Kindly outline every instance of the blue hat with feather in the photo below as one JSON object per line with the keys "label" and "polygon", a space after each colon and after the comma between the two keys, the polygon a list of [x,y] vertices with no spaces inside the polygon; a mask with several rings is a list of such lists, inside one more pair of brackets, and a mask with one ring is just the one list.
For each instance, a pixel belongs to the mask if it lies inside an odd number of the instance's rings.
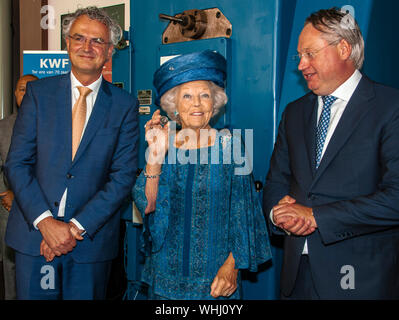
{"label": "blue hat with feather", "polygon": [[160,107],[160,99],[165,92],[181,84],[192,81],[203,80],[213,81],[217,85],[223,88],[225,87],[226,71],[226,59],[220,54],[214,51],[208,50],[191,53],[178,56],[169,60],[160,66],[160,67],[155,73],[153,83],[158,93],[155,103]]}

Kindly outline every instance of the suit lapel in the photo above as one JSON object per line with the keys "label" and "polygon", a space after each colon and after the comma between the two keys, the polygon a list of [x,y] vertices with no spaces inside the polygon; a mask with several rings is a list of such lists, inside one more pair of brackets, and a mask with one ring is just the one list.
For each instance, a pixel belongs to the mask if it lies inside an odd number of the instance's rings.
{"label": "suit lapel", "polygon": [[347,141],[352,134],[363,117],[373,105],[369,102],[374,96],[374,91],[372,83],[364,74],[359,84],[347,105],[336,128],[324,154],[319,167],[315,175],[313,183],[314,184]]}
{"label": "suit lapel", "polygon": [[103,125],[103,121],[110,108],[112,102],[111,95],[107,82],[103,79],[91,114],[82,138],[73,162],[74,163],[78,160],[91,141],[94,137],[99,128]]}
{"label": "suit lapel", "polygon": [[[60,145],[67,146],[72,146],[72,120],[71,109],[72,111],[71,88],[70,73],[67,73],[60,78],[59,85],[56,91],[53,96],[55,97],[54,106],[58,116],[54,119],[59,119],[62,121],[58,121],[59,131],[60,134],[59,139]],[[72,147],[66,149],[67,155],[71,160],[72,154]]]}
{"label": "suit lapel", "polygon": [[315,174],[315,136],[317,121],[317,115],[318,101],[316,95],[313,94],[309,96],[309,101],[305,102],[308,106],[309,105],[313,107],[305,109],[304,116],[304,123],[305,125],[304,130],[306,146],[309,161],[308,162],[310,166],[310,170],[312,173],[312,178]]}

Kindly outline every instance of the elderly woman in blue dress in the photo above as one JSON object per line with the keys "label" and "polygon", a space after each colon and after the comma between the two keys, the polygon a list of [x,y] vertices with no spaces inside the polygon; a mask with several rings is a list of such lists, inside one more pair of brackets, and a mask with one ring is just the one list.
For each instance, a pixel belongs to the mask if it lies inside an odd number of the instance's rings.
{"label": "elderly woman in blue dress", "polygon": [[[228,101],[223,87],[226,76],[226,60],[220,54],[208,50],[176,57],[163,64],[154,74],[154,85],[158,92],[157,102],[172,121],[163,125],[159,109],[145,125],[148,148],[146,154],[146,165],[133,190],[133,197],[138,209],[145,215],[143,234],[147,255],[141,279],[149,285],[150,299],[212,299],[220,297],[237,299],[241,297],[239,269],[257,270],[258,265],[270,259],[271,255],[266,225],[250,172],[239,172],[240,164],[234,162],[233,150],[241,152],[240,156],[245,157],[245,150],[238,139],[227,130],[219,131],[211,128],[209,122]],[[181,129],[177,131],[173,127],[176,122]],[[238,141],[239,148],[234,148],[233,144]]]}

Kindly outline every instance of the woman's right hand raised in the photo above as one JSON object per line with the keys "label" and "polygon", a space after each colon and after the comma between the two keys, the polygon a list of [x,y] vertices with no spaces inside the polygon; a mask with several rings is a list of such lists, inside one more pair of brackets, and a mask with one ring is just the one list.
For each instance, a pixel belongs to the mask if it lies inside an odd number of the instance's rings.
{"label": "woman's right hand raised", "polygon": [[145,137],[148,144],[148,149],[146,152],[146,160],[147,164],[152,165],[162,165],[165,156],[168,149],[169,143],[169,121],[163,127],[161,124],[161,119],[160,110],[158,109],[153,113],[152,117],[145,125]]}
{"label": "woman's right hand raised", "polygon": [[147,178],[145,190],[145,194],[147,199],[147,206],[145,209],[145,215],[155,211],[156,207],[156,202],[158,190],[159,177],[161,173],[163,162],[168,149],[169,137],[168,139],[169,131],[169,122],[162,126],[161,123],[161,119],[160,110],[156,110],[150,120],[145,125],[145,136],[148,146],[145,156],[147,162],[145,172],[152,178]]}

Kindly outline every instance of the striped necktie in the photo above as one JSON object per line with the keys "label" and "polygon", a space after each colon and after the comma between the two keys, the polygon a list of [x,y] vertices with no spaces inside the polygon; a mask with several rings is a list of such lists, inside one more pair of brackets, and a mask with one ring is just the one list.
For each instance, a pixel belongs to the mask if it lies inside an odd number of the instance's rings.
{"label": "striped necktie", "polygon": [[323,149],[326,137],[330,122],[331,109],[331,105],[338,99],[333,96],[323,96],[322,98],[323,102],[323,106],[322,110],[317,127],[316,136],[316,170],[319,166],[321,161]]}

